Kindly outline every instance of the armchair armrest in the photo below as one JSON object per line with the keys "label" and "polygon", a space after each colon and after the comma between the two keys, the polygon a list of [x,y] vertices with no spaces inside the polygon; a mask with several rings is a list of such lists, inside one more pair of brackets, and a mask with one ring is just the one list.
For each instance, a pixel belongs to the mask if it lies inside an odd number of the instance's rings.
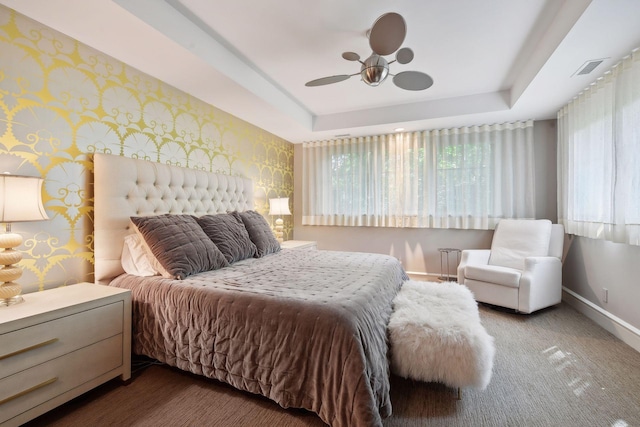
{"label": "armchair armrest", "polygon": [[487,265],[489,260],[491,251],[488,249],[479,249],[475,250],[463,250],[461,254],[461,260],[458,266],[457,271],[458,283],[464,284],[464,268],[468,265]]}
{"label": "armchair armrest", "polygon": [[526,313],[530,313],[544,307],[557,304],[561,301],[562,293],[562,264],[559,258],[551,256],[547,257],[529,257],[525,258],[525,268],[522,273],[520,281],[519,302],[519,311]]}

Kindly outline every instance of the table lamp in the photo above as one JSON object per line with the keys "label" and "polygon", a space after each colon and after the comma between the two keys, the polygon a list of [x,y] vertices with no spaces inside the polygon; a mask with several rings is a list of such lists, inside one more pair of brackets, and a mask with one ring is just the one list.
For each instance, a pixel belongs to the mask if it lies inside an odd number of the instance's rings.
{"label": "table lamp", "polygon": [[291,215],[289,208],[289,198],[273,198],[269,200],[270,204],[270,208],[269,215],[276,216],[278,217],[275,222],[275,235],[278,242],[283,242],[283,220],[280,216],[287,215]]}
{"label": "table lamp", "polygon": [[17,265],[22,259],[22,253],[13,249],[19,246],[23,240],[22,235],[10,232],[12,222],[35,221],[49,219],[43,206],[41,194],[43,179],[38,177],[13,175],[6,173],[0,175],[0,223],[6,223],[5,233],[0,233],[0,248],[5,248],[0,254],[0,279],[0,306],[9,306],[23,301],[20,284],[13,282],[22,276],[22,269]]}

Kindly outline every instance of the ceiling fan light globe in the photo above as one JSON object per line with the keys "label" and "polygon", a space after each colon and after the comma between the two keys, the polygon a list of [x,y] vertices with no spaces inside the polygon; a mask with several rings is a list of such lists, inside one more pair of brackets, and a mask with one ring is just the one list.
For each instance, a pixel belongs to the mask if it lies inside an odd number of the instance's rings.
{"label": "ceiling fan light globe", "polygon": [[385,80],[389,72],[388,62],[381,56],[373,54],[364,62],[361,68],[361,76],[363,81],[370,86],[377,86]]}

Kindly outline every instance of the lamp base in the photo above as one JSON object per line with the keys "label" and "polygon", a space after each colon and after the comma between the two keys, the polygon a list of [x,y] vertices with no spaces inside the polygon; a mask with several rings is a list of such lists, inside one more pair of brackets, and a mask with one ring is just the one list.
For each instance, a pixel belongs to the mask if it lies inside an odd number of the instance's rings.
{"label": "lamp base", "polygon": [[275,236],[278,242],[281,243],[283,242],[283,219],[281,218],[277,218],[275,224]]}
{"label": "lamp base", "polygon": [[21,295],[22,289],[21,284],[13,282],[22,276],[22,269],[17,265],[22,259],[22,252],[12,249],[22,243],[22,236],[18,234],[8,232],[0,234],[0,248],[5,248],[0,253],[0,265],[3,265],[0,269],[0,300],[0,306],[8,306],[23,302]]}
{"label": "lamp base", "polygon": [[[21,294],[22,292],[22,288],[20,284],[12,281],[22,276],[22,269],[15,265],[6,265],[0,269],[0,280],[5,282],[0,284],[0,306],[7,306],[22,302]],[[0,255],[5,254],[5,252],[0,252]]]}
{"label": "lamp base", "polygon": [[18,295],[13,297],[4,299],[0,299],[0,307],[5,306],[9,306],[13,305],[18,304],[25,301],[21,295]]}

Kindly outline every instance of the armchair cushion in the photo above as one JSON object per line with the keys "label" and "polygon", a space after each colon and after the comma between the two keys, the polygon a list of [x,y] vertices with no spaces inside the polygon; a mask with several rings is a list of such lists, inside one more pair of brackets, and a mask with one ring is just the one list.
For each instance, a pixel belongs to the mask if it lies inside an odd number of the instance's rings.
{"label": "armchair cushion", "polygon": [[512,268],[506,267],[487,265],[467,265],[464,270],[464,274],[465,278],[483,282],[487,282],[510,287],[518,288],[521,276],[521,271]]}
{"label": "armchair cushion", "polygon": [[499,222],[493,237],[489,262],[490,265],[510,268],[520,270],[524,270],[524,259],[527,257],[538,256],[547,256],[549,252],[549,244],[551,233],[551,221],[547,220],[516,220],[504,219]]}

